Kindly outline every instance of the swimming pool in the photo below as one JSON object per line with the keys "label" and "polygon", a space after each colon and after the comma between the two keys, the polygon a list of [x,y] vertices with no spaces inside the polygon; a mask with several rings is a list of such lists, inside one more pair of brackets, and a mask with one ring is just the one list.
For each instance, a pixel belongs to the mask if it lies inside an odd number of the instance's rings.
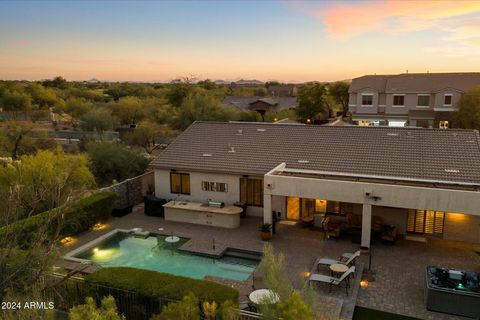
{"label": "swimming pool", "polygon": [[211,276],[242,281],[247,280],[255,269],[259,262],[254,256],[240,257],[226,253],[218,258],[197,255],[177,250],[190,239],[182,238],[176,243],[169,243],[165,241],[168,236],[160,235],[152,235],[145,238],[136,236],[129,232],[116,230],[73,251],[66,255],[65,259],[81,262],[87,261],[105,267],[130,267],[163,272],[202,280],[206,276]]}

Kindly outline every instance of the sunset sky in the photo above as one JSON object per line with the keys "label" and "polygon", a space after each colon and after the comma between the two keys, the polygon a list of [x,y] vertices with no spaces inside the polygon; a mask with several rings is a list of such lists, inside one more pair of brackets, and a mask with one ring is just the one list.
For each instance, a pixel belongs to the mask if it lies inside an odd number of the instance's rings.
{"label": "sunset sky", "polygon": [[0,79],[42,79],[60,75],[70,80],[86,80],[90,79],[143,81],[166,80],[186,76],[216,79],[248,79],[294,81],[318,80],[323,81],[342,80],[373,73],[431,72],[480,71],[480,1],[238,1],[131,1],[51,1],[0,2]]}

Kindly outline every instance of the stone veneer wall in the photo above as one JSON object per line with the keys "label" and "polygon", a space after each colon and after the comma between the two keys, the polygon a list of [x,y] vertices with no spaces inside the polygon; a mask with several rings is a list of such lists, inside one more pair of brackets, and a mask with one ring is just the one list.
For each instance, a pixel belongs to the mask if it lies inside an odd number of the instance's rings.
{"label": "stone veneer wall", "polygon": [[117,194],[117,198],[115,204],[115,208],[120,208],[125,207],[131,205],[135,205],[143,202],[143,197],[150,191],[154,190],[154,171],[150,171],[143,174],[133,178],[128,179],[116,184],[100,189],[104,191],[112,192]]}

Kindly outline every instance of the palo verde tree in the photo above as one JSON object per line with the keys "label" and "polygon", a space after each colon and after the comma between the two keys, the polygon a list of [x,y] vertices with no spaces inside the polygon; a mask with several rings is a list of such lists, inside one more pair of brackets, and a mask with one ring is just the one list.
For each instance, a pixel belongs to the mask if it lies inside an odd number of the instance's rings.
{"label": "palo verde tree", "polygon": [[[0,233],[0,301],[30,301],[35,298],[36,290],[42,285],[38,281],[41,275],[51,268],[56,247],[64,218],[63,214],[66,206],[78,198],[83,196],[86,191],[94,187],[94,179],[87,167],[87,160],[85,156],[64,154],[60,149],[55,152],[49,151],[40,151],[35,155],[23,156],[19,160],[0,166]],[[22,241],[16,232],[11,232],[17,228],[28,229],[32,240],[28,247],[22,246]],[[43,212],[45,223],[32,226],[31,222],[39,212]]]}

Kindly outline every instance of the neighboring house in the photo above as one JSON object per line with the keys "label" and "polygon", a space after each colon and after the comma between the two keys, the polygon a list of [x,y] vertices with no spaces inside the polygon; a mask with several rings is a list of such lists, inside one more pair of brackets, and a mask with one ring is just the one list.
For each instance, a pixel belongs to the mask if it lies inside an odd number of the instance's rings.
{"label": "neighboring house", "polygon": [[223,100],[222,104],[226,106],[234,106],[246,110],[271,110],[277,112],[286,109],[295,109],[297,105],[297,101],[296,97],[274,97],[276,98],[268,97],[240,97],[228,96]]}
{"label": "neighboring house", "polygon": [[[478,132],[473,130],[342,126],[316,126],[264,123],[243,123],[195,122],[173,141],[151,164],[155,171],[155,195],[160,198],[205,203],[209,200],[223,202],[228,206],[240,201],[247,205],[247,215],[262,216],[265,223],[272,223],[272,211],[278,219],[296,221],[311,216],[317,225],[326,214],[343,221],[348,214],[355,214],[361,221],[361,245],[369,248],[372,223],[379,216],[385,225],[396,225],[401,234],[412,234],[479,243],[480,239],[480,140]],[[200,223],[195,220],[186,220],[193,223]]]}
{"label": "neighboring house", "polygon": [[480,73],[436,73],[414,74],[407,73],[396,75],[368,75],[353,79],[349,91],[349,110],[352,115],[352,121],[360,125],[379,125],[448,128],[452,126],[452,115],[462,94],[474,87],[480,85]]}
{"label": "neighboring house", "polygon": [[224,99],[223,105],[228,106],[234,106],[246,110],[250,110],[258,112],[262,117],[264,119],[266,112],[272,112],[276,113],[285,109],[292,109],[296,108],[297,101],[295,97],[280,97],[276,98],[266,97],[235,97],[229,96]]}
{"label": "neighboring house", "polygon": [[275,97],[293,97],[297,95],[298,90],[296,86],[292,84],[280,84],[278,85],[271,85],[267,87],[267,91],[268,95]]}

